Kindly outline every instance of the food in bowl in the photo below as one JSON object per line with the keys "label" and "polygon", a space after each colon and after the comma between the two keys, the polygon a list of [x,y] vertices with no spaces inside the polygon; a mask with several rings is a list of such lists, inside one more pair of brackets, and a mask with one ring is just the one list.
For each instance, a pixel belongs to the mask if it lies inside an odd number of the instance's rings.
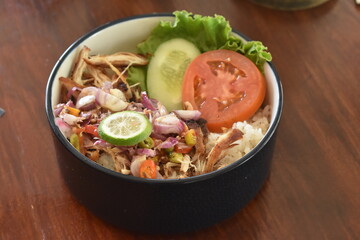
{"label": "food in bowl", "polygon": [[[154,29],[146,40],[138,44],[138,52],[117,52],[109,54],[91,53],[91,46],[84,46],[80,52],[70,76],[63,76],[59,78],[61,85],[60,103],[54,107],[55,121],[60,130],[76,149],[93,161],[107,168],[123,174],[146,178],[168,179],[192,177],[220,169],[238,160],[253,149],[261,140],[268,129],[271,116],[270,105],[263,105],[266,89],[266,84],[263,74],[263,64],[272,58],[260,41],[245,42],[231,35],[231,29],[228,22],[222,16],[208,17],[193,15],[184,11],[174,12],[175,21],[163,21]],[[215,27],[217,32],[210,32]]]}
{"label": "food in bowl", "polygon": [[[262,108],[264,107],[270,111],[270,124],[264,136],[257,145],[240,159],[227,166],[211,172],[190,177],[174,179],[148,179],[122,174],[104,167],[86,157],[74,148],[55,123],[54,108],[59,102],[61,85],[59,77],[70,76],[78,55],[85,46],[90,46],[92,54],[111,55],[118,52],[140,53],[137,46],[151,35],[151,31],[161,22],[175,22],[174,14],[164,13],[156,13],[130,17],[119,19],[98,27],[76,40],[61,56],[54,66],[49,78],[46,90],[46,112],[54,138],[55,156],[64,181],[74,197],[92,213],[114,226],[144,233],[171,234],[196,230],[210,226],[228,218],[248,204],[260,190],[269,175],[275,147],[277,128],[281,117],[283,101],[282,87],[274,65],[270,62],[264,62],[263,67],[266,83],[266,93]],[[133,66],[129,68],[128,73],[136,79],[135,75],[140,76],[144,74]],[[251,40],[235,29],[230,35],[247,41]],[[135,85],[128,76],[129,85]],[[217,32],[217,38],[221,35]]]}

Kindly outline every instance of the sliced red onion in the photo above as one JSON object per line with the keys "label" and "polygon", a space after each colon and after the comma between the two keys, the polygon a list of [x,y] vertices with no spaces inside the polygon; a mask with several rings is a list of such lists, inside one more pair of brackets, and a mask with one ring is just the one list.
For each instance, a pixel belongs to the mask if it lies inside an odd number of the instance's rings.
{"label": "sliced red onion", "polygon": [[127,110],[132,111],[143,112],[143,107],[144,107],[142,103],[138,103],[133,102],[129,103],[129,104],[127,108]]}
{"label": "sliced red onion", "polygon": [[158,112],[160,116],[167,115],[168,113],[168,112],[165,106],[159,102],[158,101],[157,106]]}
{"label": "sliced red onion", "polygon": [[83,111],[81,113],[80,111],[80,116],[82,119],[84,124],[86,121],[91,121],[92,118],[94,113],[93,111]]}
{"label": "sliced red onion", "polygon": [[76,108],[82,110],[90,110],[94,108],[95,108],[96,104],[95,106],[96,97],[93,95],[88,95],[81,98],[79,98],[76,104]]}
{"label": "sliced red onion", "polygon": [[93,103],[82,107],[81,110],[86,111],[92,110],[96,108],[97,104],[96,106],[96,103]]}
{"label": "sliced red onion", "polygon": [[157,117],[163,116],[168,114],[168,112],[165,106],[163,105],[159,102],[156,103],[157,109],[157,110],[152,112],[152,114],[150,116],[154,119],[159,118]]}
{"label": "sliced red onion", "polygon": [[104,91],[108,93],[109,93],[110,89],[112,88],[112,83],[110,81],[106,81],[103,83],[102,90]]}
{"label": "sliced red onion", "polygon": [[66,113],[62,115],[64,122],[70,125],[75,125],[79,120],[79,118],[71,114]]}
{"label": "sliced red onion", "polygon": [[198,120],[200,118],[201,114],[201,112],[197,110],[174,110],[173,112],[180,118],[184,120]]}
{"label": "sliced red onion", "polygon": [[95,87],[87,87],[83,89],[82,90],[79,95],[78,98],[79,99],[83,98],[85,96],[91,95],[95,96],[99,89]]}
{"label": "sliced red onion", "polygon": [[102,139],[98,139],[100,140],[96,140],[94,143],[94,146],[104,147],[104,148],[112,146],[111,144]]}
{"label": "sliced red onion", "polygon": [[59,104],[58,103],[55,107],[53,112],[54,112],[55,117],[59,116],[59,115],[64,108],[65,104],[63,103]]}
{"label": "sliced red onion", "polygon": [[121,152],[126,153],[126,151],[129,156],[134,156],[136,151],[134,148],[134,146],[117,146],[117,147]]}
{"label": "sliced red onion", "polygon": [[160,134],[153,132],[151,134],[152,139],[153,138],[158,139],[164,141],[165,141],[167,137],[161,134]]}
{"label": "sliced red onion", "polygon": [[112,89],[111,90],[110,88],[109,93],[112,95],[124,101],[127,101],[127,99],[125,95],[121,90],[114,88]]}
{"label": "sliced red onion", "polygon": [[91,122],[91,118],[86,118],[88,119],[82,119],[82,122],[80,124],[81,127],[83,127],[87,125]]}
{"label": "sliced red onion", "polygon": [[73,100],[69,100],[66,104],[66,106],[75,108],[75,106],[73,102],[71,101]]}
{"label": "sliced red onion", "polygon": [[108,109],[115,112],[123,110],[128,106],[128,103],[114,96],[99,89],[98,88],[98,92],[96,94],[96,100],[99,104],[99,105]]}
{"label": "sliced red onion", "polygon": [[179,142],[177,138],[171,137],[168,138],[157,146],[157,148],[161,149],[165,149],[173,147]]}
{"label": "sliced red onion", "polygon": [[178,118],[177,118],[175,114],[172,113],[167,115],[161,116],[157,118],[153,121],[154,132],[158,133],[159,134],[168,134],[172,133],[179,134],[184,130],[185,123]]}
{"label": "sliced red onion", "polygon": [[139,148],[136,150],[136,154],[139,155],[144,155],[148,157],[152,157],[156,156],[156,151],[152,149],[143,148]]}
{"label": "sliced red onion", "polygon": [[139,177],[140,176],[139,173],[140,166],[142,162],[146,160],[146,156],[144,155],[135,155],[134,157],[133,155],[132,163],[131,161],[130,168],[131,172],[133,176]]}
{"label": "sliced red onion", "polygon": [[155,111],[156,109],[151,101],[148,97],[146,93],[147,92],[141,92],[141,102],[144,106],[146,108],[150,110]]}
{"label": "sliced red onion", "polygon": [[80,91],[83,89],[77,87],[73,87],[68,91],[67,96],[67,98],[69,98],[75,93],[73,92]]}
{"label": "sliced red onion", "polygon": [[128,103],[117,97],[113,95],[95,87],[85,87],[80,93],[78,97],[78,99],[82,99],[83,97],[91,95],[96,97],[96,101],[99,105],[112,111],[120,111],[126,108],[128,104]]}
{"label": "sliced red onion", "polygon": [[55,124],[57,125],[59,129],[66,138],[70,138],[70,137],[72,134],[72,128],[65,122],[60,118],[55,118]]}

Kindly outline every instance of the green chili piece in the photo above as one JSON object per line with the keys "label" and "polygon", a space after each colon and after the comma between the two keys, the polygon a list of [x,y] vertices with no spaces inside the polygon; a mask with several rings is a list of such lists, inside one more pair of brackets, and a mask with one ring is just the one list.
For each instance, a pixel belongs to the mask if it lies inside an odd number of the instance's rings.
{"label": "green chili piece", "polygon": [[169,147],[171,148],[165,148],[164,150],[166,153],[170,153],[174,151],[174,147]]}
{"label": "green chili piece", "polygon": [[70,137],[70,142],[79,152],[80,150],[80,145],[79,138],[77,134],[72,134]]}
{"label": "green chili piece", "polygon": [[196,134],[194,129],[191,129],[187,131],[185,135],[185,143],[190,146],[192,146],[196,145]]}
{"label": "green chili piece", "polygon": [[151,137],[149,137],[139,143],[138,146],[141,148],[145,148],[150,149],[154,147],[155,146],[154,141]]}
{"label": "green chili piece", "polygon": [[182,153],[172,152],[169,154],[169,158],[170,162],[177,163],[181,163],[183,159],[183,155]]}
{"label": "green chili piece", "polygon": [[159,161],[159,157],[157,154],[156,156],[149,158],[152,160],[156,163],[160,162]]}

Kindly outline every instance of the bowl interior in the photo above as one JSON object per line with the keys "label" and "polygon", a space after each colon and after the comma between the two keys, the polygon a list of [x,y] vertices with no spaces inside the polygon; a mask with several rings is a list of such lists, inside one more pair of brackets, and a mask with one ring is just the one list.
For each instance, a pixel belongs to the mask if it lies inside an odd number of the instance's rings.
{"label": "bowl interior", "polygon": [[[104,25],[97,28],[79,39],[65,51],[56,64],[50,76],[47,89],[47,105],[47,113],[51,124],[54,129],[54,116],[51,110],[59,101],[60,88],[59,77],[69,76],[76,60],[76,57],[84,45],[91,49],[91,54],[109,54],[121,51],[125,51],[136,52],[136,45],[147,38],[154,27],[162,20],[173,20],[173,16],[168,14],[164,15],[154,14],[133,17],[125,19],[121,19]],[[263,140],[257,145],[265,144],[270,138],[274,132],[278,124],[282,109],[282,90],[280,81],[274,68],[271,63],[266,63],[264,67],[267,84],[267,93],[265,103],[271,105],[271,119],[269,128]],[[250,40],[239,32],[235,31],[232,33],[245,41]],[[61,138],[63,143],[67,141],[65,137],[57,135]],[[71,144],[67,144],[67,148],[71,148]],[[61,131],[53,129],[57,132]]]}

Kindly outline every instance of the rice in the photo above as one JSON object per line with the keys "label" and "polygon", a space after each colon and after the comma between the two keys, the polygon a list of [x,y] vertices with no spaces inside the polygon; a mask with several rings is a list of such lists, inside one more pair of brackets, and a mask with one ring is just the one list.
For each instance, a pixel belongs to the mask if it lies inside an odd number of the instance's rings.
{"label": "rice", "polygon": [[[229,148],[223,152],[221,158],[215,166],[214,170],[222,168],[238,160],[244,156],[248,153],[261,141],[269,127],[269,122],[271,111],[270,113],[271,109],[268,105],[261,109],[247,122],[238,122],[234,123],[233,128],[237,128],[243,132],[243,138],[233,143],[234,146]],[[214,146],[217,140],[221,135],[217,133],[210,133],[206,149],[208,153]]]}

